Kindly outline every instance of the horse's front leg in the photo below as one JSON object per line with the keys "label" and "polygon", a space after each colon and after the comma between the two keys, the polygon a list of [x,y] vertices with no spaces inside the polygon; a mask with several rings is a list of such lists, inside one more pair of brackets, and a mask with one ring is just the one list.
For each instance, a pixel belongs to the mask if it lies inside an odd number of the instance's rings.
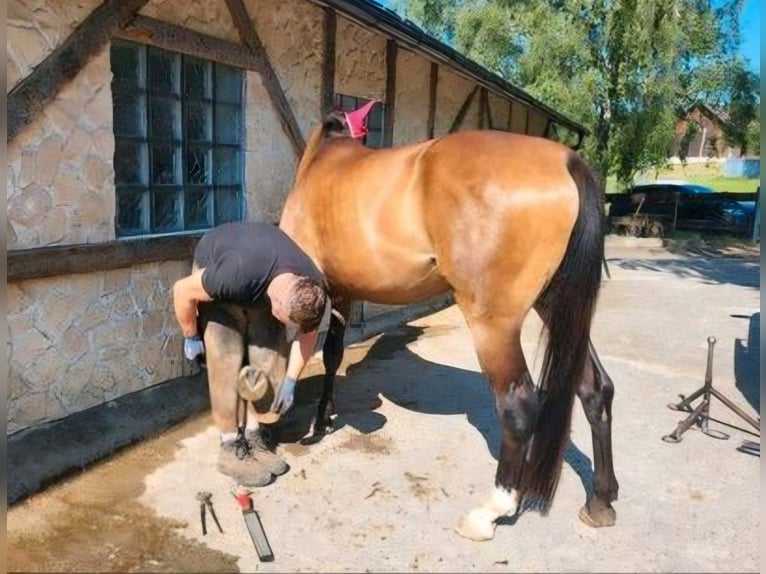
{"label": "horse's front leg", "polygon": [[487,540],[493,538],[497,519],[518,508],[521,481],[526,452],[535,427],[540,407],[538,397],[524,357],[520,342],[520,329],[512,326],[506,329],[474,323],[471,327],[482,369],[489,379],[494,392],[496,411],[502,432],[502,440],[495,481],[495,489],[484,505],[474,509],[460,519],[456,529],[461,536],[474,540]]}
{"label": "horse's front leg", "polygon": [[580,512],[580,519],[585,523],[594,527],[614,526],[616,519],[616,514],[610,502],[617,499],[619,486],[614,471],[613,464],[611,427],[612,419],[612,403],[614,395],[614,385],[599,359],[591,342],[589,348],[589,357],[583,379],[577,391],[592,431],[594,474],[594,492]]}
{"label": "horse's front leg", "polygon": [[332,431],[333,423],[333,418],[335,414],[334,397],[334,385],[336,374],[342,361],[344,353],[344,337],[351,306],[349,301],[345,299],[333,299],[332,308],[329,327],[323,347],[323,362],[325,370],[322,393],[318,404],[313,433],[313,437],[319,437]]}

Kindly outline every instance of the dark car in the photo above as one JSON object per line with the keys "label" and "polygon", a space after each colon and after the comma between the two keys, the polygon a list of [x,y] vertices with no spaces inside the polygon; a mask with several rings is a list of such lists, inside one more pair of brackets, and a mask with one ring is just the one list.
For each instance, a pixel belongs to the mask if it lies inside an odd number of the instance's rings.
{"label": "dark car", "polygon": [[704,185],[682,182],[657,182],[652,184],[634,186],[623,193],[610,196],[609,217],[614,218],[639,214],[655,217],[664,222],[666,226],[682,229],[698,229],[726,231],[738,234],[747,234],[754,214],[755,201],[738,201],[731,196],[736,194],[720,193]]}

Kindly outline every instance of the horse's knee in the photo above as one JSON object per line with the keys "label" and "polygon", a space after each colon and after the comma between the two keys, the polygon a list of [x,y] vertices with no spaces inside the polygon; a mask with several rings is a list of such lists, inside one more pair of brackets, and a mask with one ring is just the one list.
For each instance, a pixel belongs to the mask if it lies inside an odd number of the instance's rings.
{"label": "horse's knee", "polygon": [[611,407],[615,391],[614,385],[611,379],[605,371],[601,368],[594,367],[592,364],[587,367],[582,383],[578,388],[577,393],[581,401],[586,417],[590,424],[596,424],[601,421],[608,421],[611,417]]}
{"label": "horse's knee", "polygon": [[531,384],[531,380],[527,382],[528,374],[520,383],[512,384],[507,392],[496,397],[496,407],[498,416],[506,438],[518,444],[525,444],[532,437],[540,409],[540,401]]}

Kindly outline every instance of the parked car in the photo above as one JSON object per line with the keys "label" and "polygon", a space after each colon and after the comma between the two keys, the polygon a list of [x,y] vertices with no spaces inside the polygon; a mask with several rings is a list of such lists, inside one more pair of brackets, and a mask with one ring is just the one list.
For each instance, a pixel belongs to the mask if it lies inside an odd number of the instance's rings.
{"label": "parked car", "polygon": [[622,218],[629,216],[647,216],[667,228],[715,230],[731,232],[737,234],[748,234],[754,213],[755,201],[738,201],[735,194],[720,193],[707,186],[686,182],[664,180],[650,184],[635,186],[620,194],[610,195],[609,219]]}

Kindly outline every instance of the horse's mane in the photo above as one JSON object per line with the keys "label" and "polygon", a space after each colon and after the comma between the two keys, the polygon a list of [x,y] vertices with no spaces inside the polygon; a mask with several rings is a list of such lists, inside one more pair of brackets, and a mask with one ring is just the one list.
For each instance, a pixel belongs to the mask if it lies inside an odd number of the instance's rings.
{"label": "horse's mane", "polygon": [[343,138],[351,138],[344,114],[338,110],[334,110],[324,116],[320,125],[315,128],[310,136],[298,167],[295,182],[299,182],[307,169],[317,154],[322,145],[327,139],[345,137]]}

